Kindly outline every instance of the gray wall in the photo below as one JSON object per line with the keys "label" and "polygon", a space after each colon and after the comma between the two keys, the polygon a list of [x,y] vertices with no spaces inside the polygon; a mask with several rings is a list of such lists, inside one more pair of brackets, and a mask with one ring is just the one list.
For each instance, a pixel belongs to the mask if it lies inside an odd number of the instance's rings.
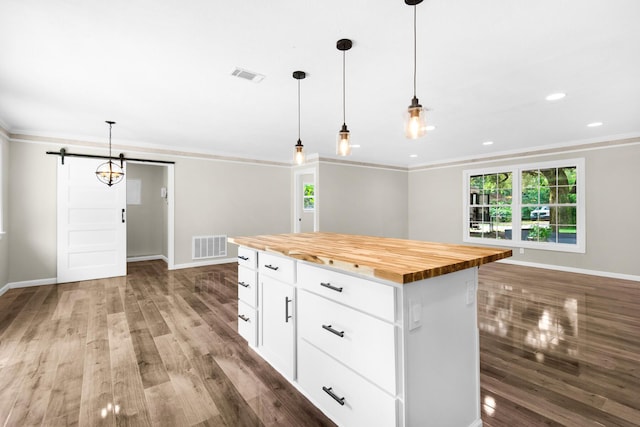
{"label": "gray wall", "polygon": [[457,243],[462,243],[462,213],[463,170],[514,164],[529,163],[581,157],[585,158],[586,202],[586,250],[584,254],[526,249],[524,254],[519,254],[519,249],[514,249],[513,260],[640,276],[640,265],[635,254],[640,236],[637,225],[640,211],[640,200],[638,186],[640,175],[638,164],[640,157],[640,144],[543,156],[537,156],[490,163],[474,163],[470,165],[409,172],[409,237],[413,239]]}
{"label": "gray wall", "polygon": [[[2,200],[0,200],[0,207],[4,207],[3,216],[3,224],[0,224],[0,231],[8,232],[8,216],[9,170],[9,143],[0,130],[0,160],[2,163],[0,166],[0,172],[3,174],[0,177],[0,182],[2,186],[0,190]],[[9,272],[8,273],[9,259],[9,244],[8,235],[0,236],[0,290],[8,282]]]}
{"label": "gray wall", "polygon": [[320,231],[402,238],[408,238],[407,185],[408,173],[404,171],[332,163],[320,162],[318,179],[319,193],[319,215]]}
{"label": "gray wall", "polygon": [[[143,155],[138,154],[134,157],[175,161],[175,194],[168,195],[175,198],[175,265],[191,263],[191,237],[199,235],[224,234],[231,236],[289,232],[291,225],[291,176],[289,168],[245,163],[234,163],[216,160],[189,158],[151,154]],[[57,151],[61,146],[50,144],[10,142],[9,159],[9,191],[8,234],[0,241],[0,245],[8,244],[11,249],[9,256],[9,282],[16,282],[56,278],[56,163],[60,157],[47,155],[45,151]],[[90,147],[68,147],[70,152],[93,154],[104,154],[104,150],[97,150]],[[229,245],[229,257],[235,257],[236,249],[234,245]]]}
{"label": "gray wall", "polygon": [[[161,196],[161,188],[166,186],[166,167],[160,165],[128,163],[126,176],[127,180],[137,179],[141,181],[141,196],[139,205],[127,205],[127,257],[150,256],[162,255],[167,257],[166,246],[167,229],[166,216],[167,202]],[[127,186],[127,191],[131,191],[131,187]]]}
{"label": "gray wall", "polygon": [[[291,229],[291,175],[290,168],[286,167],[217,161],[205,161],[189,158],[176,159],[175,178],[175,263],[179,264],[192,262],[191,257],[192,236],[225,234],[229,236],[244,236],[262,234],[289,233]],[[237,256],[237,247],[229,244],[229,257]]]}
{"label": "gray wall", "polygon": [[57,259],[56,254],[57,248],[56,191],[57,163],[61,158],[45,154],[54,147],[37,144],[10,142],[9,219],[8,233],[10,250],[9,257],[9,282],[27,281],[56,278]]}

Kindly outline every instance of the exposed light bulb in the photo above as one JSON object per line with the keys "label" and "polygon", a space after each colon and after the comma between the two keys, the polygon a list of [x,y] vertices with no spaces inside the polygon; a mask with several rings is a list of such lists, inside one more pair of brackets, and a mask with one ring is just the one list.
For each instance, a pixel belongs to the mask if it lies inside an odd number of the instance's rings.
{"label": "exposed light bulb", "polygon": [[338,135],[338,138],[336,150],[336,154],[340,156],[347,156],[351,154],[350,133],[345,124],[344,123]]}
{"label": "exposed light bulb", "polygon": [[414,97],[411,104],[407,109],[405,131],[406,137],[410,139],[416,139],[425,135],[427,130],[426,117],[426,113],[422,106],[419,104],[418,99]]}
{"label": "exposed light bulb", "polygon": [[303,146],[300,139],[295,146],[294,159],[294,163],[298,165],[302,165],[305,161],[305,155],[303,151]]}

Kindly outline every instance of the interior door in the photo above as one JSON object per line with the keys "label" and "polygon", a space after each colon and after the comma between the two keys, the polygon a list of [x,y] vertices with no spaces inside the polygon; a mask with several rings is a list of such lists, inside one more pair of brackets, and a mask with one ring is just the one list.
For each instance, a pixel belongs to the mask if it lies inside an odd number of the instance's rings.
{"label": "interior door", "polygon": [[110,187],[96,179],[95,170],[105,160],[85,158],[66,157],[63,164],[58,161],[57,186],[57,280],[60,283],[126,275],[126,179]]}

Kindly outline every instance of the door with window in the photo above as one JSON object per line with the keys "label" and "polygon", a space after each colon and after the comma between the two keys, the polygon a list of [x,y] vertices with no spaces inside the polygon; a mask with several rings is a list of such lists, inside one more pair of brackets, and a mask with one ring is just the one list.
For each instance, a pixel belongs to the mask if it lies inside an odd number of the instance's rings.
{"label": "door with window", "polygon": [[64,162],[58,161],[57,186],[57,283],[87,280],[126,275],[126,179],[110,187],[97,180],[94,170],[105,160],[85,158],[67,157]]}

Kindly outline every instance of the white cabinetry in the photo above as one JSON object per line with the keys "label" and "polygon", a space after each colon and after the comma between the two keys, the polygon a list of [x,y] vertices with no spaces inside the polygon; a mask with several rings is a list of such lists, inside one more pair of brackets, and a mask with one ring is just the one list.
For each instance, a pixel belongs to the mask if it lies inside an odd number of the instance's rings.
{"label": "white cabinetry", "polygon": [[293,260],[261,252],[258,254],[259,268],[259,299],[260,315],[259,352],[269,363],[290,380],[294,380],[295,370],[295,290],[294,286],[295,272],[295,264]]}
{"label": "white cabinetry", "polygon": [[[246,265],[240,264],[239,278],[256,277],[258,290],[256,310],[259,316],[257,352],[294,384],[317,406],[338,425],[352,427],[367,426],[395,426],[480,427],[479,351],[475,296],[477,285],[477,267],[402,285],[342,272],[290,258],[259,251],[257,255],[257,267],[245,272]],[[243,294],[239,306],[252,298],[250,290],[239,289]]]}
{"label": "white cabinetry", "polygon": [[257,251],[243,247],[239,247],[238,254],[238,261],[239,265],[238,270],[238,331],[241,336],[246,339],[249,345],[253,347],[257,345],[258,318],[257,301]]}

